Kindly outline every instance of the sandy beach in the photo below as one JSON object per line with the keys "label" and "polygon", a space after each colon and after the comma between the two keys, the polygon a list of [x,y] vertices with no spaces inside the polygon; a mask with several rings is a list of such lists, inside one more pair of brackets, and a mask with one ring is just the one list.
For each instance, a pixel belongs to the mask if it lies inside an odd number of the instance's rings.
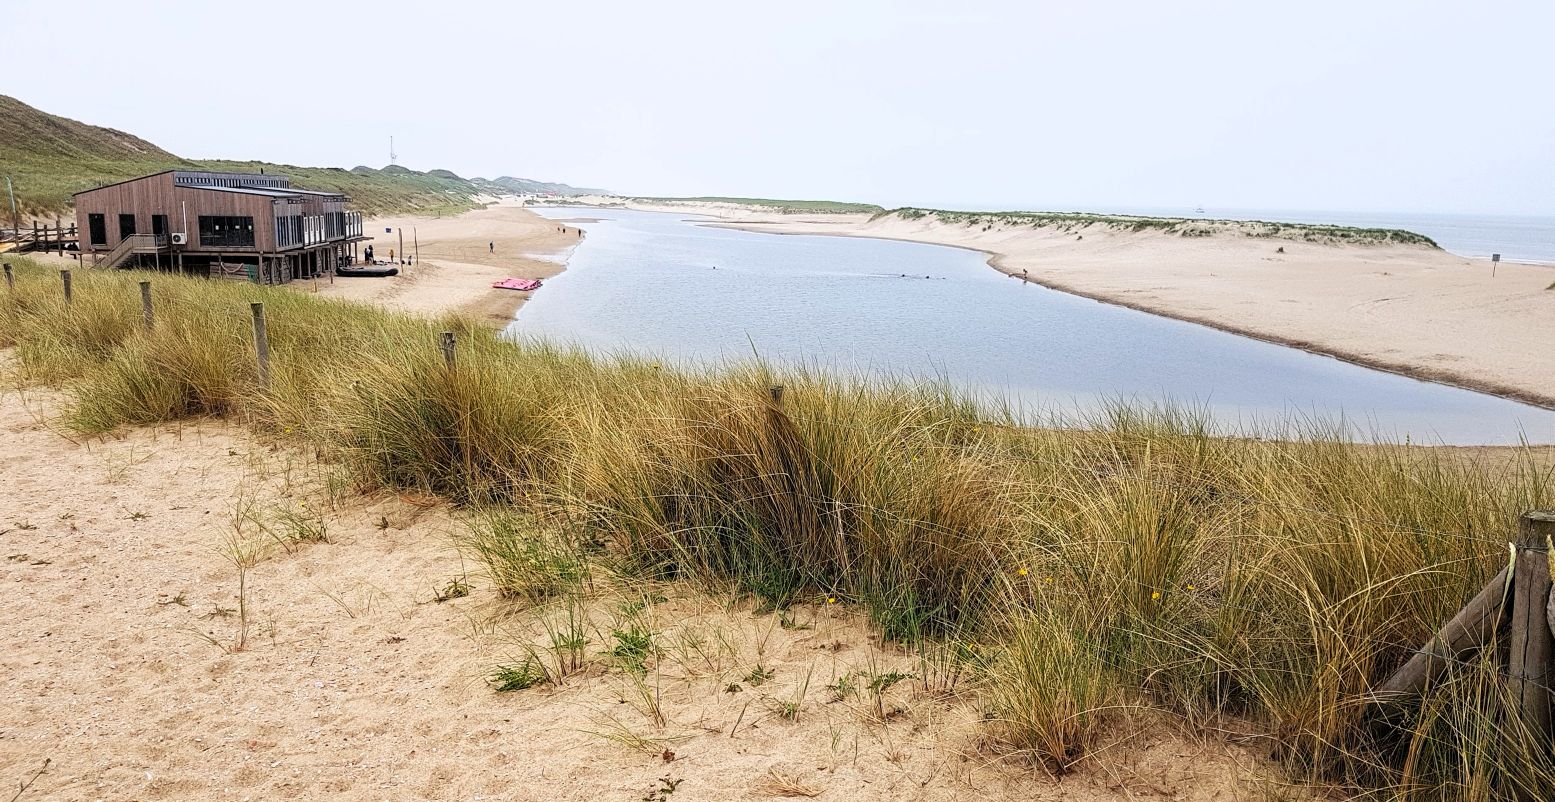
{"label": "sandy beach", "polygon": [[[509,320],[533,293],[491,289],[491,283],[508,277],[549,278],[563,271],[568,253],[581,240],[577,226],[549,221],[525,209],[512,199],[502,199],[487,207],[455,216],[437,218],[412,216],[373,218],[364,225],[377,259],[399,259],[399,228],[404,230],[404,251],[415,254],[414,243],[419,240],[419,260],[394,278],[335,278],[333,284],[322,282],[317,286],[320,295],[370,303],[414,314],[435,314],[451,310],[476,315],[499,323]],[[311,284],[299,284],[298,289],[311,290]]]}
{"label": "sandy beach", "polygon": [[1555,406],[1555,354],[1549,349],[1549,323],[1555,316],[1555,266],[1501,263],[1493,276],[1491,264],[1423,246],[1383,245],[1334,245],[1229,236],[1187,238],[1166,233],[1117,231],[1094,225],[1079,232],[996,224],[988,228],[857,214],[783,214],[729,204],[687,203],[656,205],[633,202],[632,208],[710,215],[743,230],[775,233],[875,237],[962,247],[989,253],[992,266],[1012,276],[1067,292],[1333,356],[1375,368],[1492,393],[1546,406]]}
{"label": "sandy beach", "polygon": [[[1058,780],[982,749],[972,695],[927,693],[909,681],[894,689],[882,707],[832,694],[826,687],[851,671],[920,670],[915,654],[872,636],[859,611],[808,604],[794,607],[789,627],[743,600],[700,596],[681,584],[617,588],[600,581],[590,602],[589,668],[557,686],[499,694],[485,683],[492,666],[523,654],[522,644],[545,642],[544,609],[512,609],[453,545],[461,517],[450,506],[427,498],[330,493],[335,467],[215,420],[125,430],[108,438],[69,438],[53,425],[64,398],[51,391],[0,392],[0,456],[11,491],[0,497],[0,713],[0,778],[9,792],[35,778],[20,800],[232,799],[431,800],[642,800],[671,785],[676,802],[811,797],[826,800],[1233,800],[1256,796],[1272,782],[1266,762],[1251,750],[1211,738],[1190,738],[1165,721],[1111,734],[1104,760]],[[244,509],[316,510],[326,539],[263,551],[241,581],[231,555]],[[607,646],[628,591],[656,599],[643,615],[667,649],[640,685],[608,665]],[[469,595],[439,602],[436,595],[457,577],[469,581]],[[797,719],[779,716],[780,702],[802,700]],[[772,673],[751,682],[754,665]]]}

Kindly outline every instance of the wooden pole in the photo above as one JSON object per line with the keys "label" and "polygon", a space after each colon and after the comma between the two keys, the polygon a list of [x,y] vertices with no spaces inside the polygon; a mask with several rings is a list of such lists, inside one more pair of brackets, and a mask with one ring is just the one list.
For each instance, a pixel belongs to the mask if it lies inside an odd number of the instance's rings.
{"label": "wooden pole", "polygon": [[446,331],[441,333],[441,348],[445,361],[446,366],[451,372],[455,365],[455,348],[456,340],[455,333],[450,331]]}
{"label": "wooden pole", "polygon": [[1372,693],[1373,701],[1381,703],[1395,702],[1418,693],[1456,661],[1471,651],[1490,645],[1494,640],[1501,623],[1509,591],[1508,580],[1510,565],[1488,582],[1476,596],[1397,671]]}
{"label": "wooden pole", "polygon": [[149,331],[153,328],[153,311],[151,291],[151,282],[148,280],[139,282],[141,299],[143,312],[143,320],[144,328]]}
{"label": "wooden pole", "polygon": [[251,307],[257,358],[259,383],[262,390],[268,391],[270,384],[270,355],[264,311],[264,306],[262,302],[252,302]]}
{"label": "wooden pole", "polygon": [[774,406],[781,407],[784,391],[784,385],[772,385],[769,390],[772,402]]}
{"label": "wooden pole", "polygon": [[7,286],[8,291],[14,291],[14,278],[12,266],[10,263],[4,263],[3,266],[4,279]]}
{"label": "wooden pole", "polygon": [[62,277],[64,298],[67,305],[71,304],[73,299],[71,269],[62,269],[61,272]]}
{"label": "wooden pole", "polygon": [[1520,521],[1517,560],[1513,585],[1512,626],[1509,668],[1512,689],[1517,696],[1524,722],[1537,733],[1551,733],[1552,714],[1550,686],[1552,682],[1551,662],[1555,657],[1555,636],[1552,636],[1549,609],[1552,586],[1548,550],[1555,535],[1555,511],[1535,511],[1524,514]]}

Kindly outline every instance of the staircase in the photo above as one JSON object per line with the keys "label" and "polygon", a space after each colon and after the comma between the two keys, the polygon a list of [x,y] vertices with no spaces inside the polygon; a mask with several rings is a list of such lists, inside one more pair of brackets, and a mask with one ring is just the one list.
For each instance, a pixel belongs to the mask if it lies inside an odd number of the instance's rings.
{"label": "staircase", "polygon": [[167,235],[135,234],[125,238],[116,247],[100,258],[94,257],[94,267],[101,269],[113,269],[119,266],[133,254],[160,253],[167,246]]}

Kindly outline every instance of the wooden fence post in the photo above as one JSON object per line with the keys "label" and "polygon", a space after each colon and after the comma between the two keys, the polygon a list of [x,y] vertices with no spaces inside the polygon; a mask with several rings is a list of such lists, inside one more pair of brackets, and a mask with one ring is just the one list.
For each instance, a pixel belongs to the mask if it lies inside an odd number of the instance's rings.
{"label": "wooden fence post", "polygon": [[264,312],[264,306],[262,302],[252,302],[251,307],[258,366],[258,378],[262,390],[268,391],[270,386],[270,356]]}
{"label": "wooden fence post", "polygon": [[10,263],[3,263],[3,269],[4,277],[8,290],[14,290],[14,278],[12,266]]}
{"label": "wooden fence post", "polygon": [[142,307],[144,328],[149,331],[153,328],[153,310],[151,292],[151,282],[148,280],[139,282]]}
{"label": "wooden fence post", "polygon": [[1465,654],[1492,644],[1503,620],[1508,591],[1508,578],[1513,566],[1507,566],[1491,579],[1475,597],[1399,669],[1373,692],[1372,699],[1380,703],[1398,702],[1419,693]]}
{"label": "wooden fence post", "polygon": [[1509,672],[1512,690],[1516,693],[1524,722],[1537,733],[1551,733],[1552,716],[1550,687],[1552,680],[1551,664],[1555,657],[1555,638],[1552,634],[1549,612],[1552,582],[1548,550],[1555,535],[1555,511],[1534,511],[1523,514],[1519,525],[1518,552],[1515,570]]}
{"label": "wooden fence post", "polygon": [[455,333],[451,331],[446,331],[441,333],[441,348],[447,369],[451,371],[455,365],[455,348],[456,340]]}
{"label": "wooden fence post", "polygon": [[71,304],[73,299],[72,284],[72,277],[70,269],[62,269],[61,272],[63,287],[64,300],[67,305]]}
{"label": "wooden fence post", "polygon": [[772,385],[769,390],[772,402],[774,406],[781,407],[784,393],[784,385]]}

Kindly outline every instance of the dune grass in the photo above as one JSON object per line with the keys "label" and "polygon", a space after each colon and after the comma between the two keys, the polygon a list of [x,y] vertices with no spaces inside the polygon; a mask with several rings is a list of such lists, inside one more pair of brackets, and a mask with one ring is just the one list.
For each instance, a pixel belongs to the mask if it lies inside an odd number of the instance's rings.
{"label": "dune grass", "polygon": [[[801,599],[857,606],[892,640],[946,646],[975,673],[990,742],[1062,773],[1091,758],[1090,747],[1142,711],[1245,734],[1268,747],[1296,780],[1372,798],[1502,799],[1555,784],[1549,744],[1521,727],[1492,660],[1459,665],[1410,713],[1383,725],[1368,715],[1367,694],[1503,565],[1518,513],[1555,500],[1551,469],[1525,452],[1503,462],[1471,461],[1450,450],[1347,444],[1311,427],[1278,442],[1220,437],[1189,414],[1116,408],[1076,429],[1024,428],[949,387],[850,379],[753,364],[716,369],[665,370],[649,360],[599,358],[538,343],[513,343],[466,319],[419,320],[276,288],[152,274],[157,328],[141,329],[136,273],[80,271],[67,308],[54,271],[20,261],[14,293],[0,288],[0,348],[12,349],[10,380],[67,388],[70,426],[84,433],[210,414],[235,419],[266,436],[307,446],[348,467],[360,487],[435,492],[473,510],[469,545],[508,598],[536,600],[562,594],[597,562],[635,576],[734,585],[777,608]],[[274,361],[270,388],[257,385],[248,303],[265,302]],[[441,330],[458,335],[457,365],[449,371],[436,346]]]}
{"label": "dune grass", "polygon": [[945,224],[985,229],[1021,227],[1054,229],[1065,232],[1082,232],[1094,227],[1116,231],[1135,232],[1152,231],[1184,237],[1237,236],[1329,244],[1381,245],[1386,244],[1418,245],[1434,249],[1440,248],[1431,238],[1407,230],[1248,220],[1204,219],[1101,214],[1072,212],[970,212],[907,207],[876,212],[873,219],[893,217],[911,221],[929,219]]}

